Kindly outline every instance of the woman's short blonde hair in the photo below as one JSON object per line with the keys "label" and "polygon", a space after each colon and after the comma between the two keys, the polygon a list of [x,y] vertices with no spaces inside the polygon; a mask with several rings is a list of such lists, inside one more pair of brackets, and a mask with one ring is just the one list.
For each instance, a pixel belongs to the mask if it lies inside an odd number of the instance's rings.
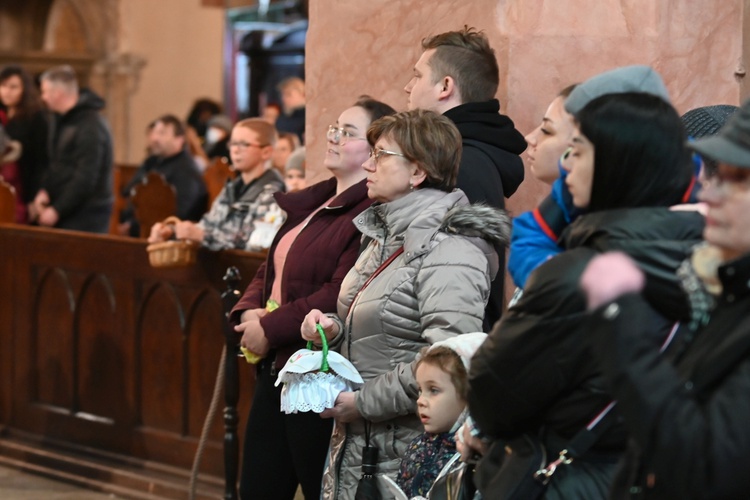
{"label": "woman's short blonde hair", "polygon": [[426,110],[411,110],[380,118],[371,124],[367,132],[367,140],[372,148],[382,136],[394,141],[401,149],[402,154],[410,161],[414,162],[426,175],[426,179],[419,187],[428,187],[448,192],[455,190],[462,149],[461,134],[451,120],[434,112]]}

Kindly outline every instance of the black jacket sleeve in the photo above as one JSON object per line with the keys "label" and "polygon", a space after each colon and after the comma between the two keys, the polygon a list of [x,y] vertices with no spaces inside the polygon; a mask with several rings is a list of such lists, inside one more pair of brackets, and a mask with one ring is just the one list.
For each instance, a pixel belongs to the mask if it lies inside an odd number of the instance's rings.
{"label": "black jacket sleeve", "polygon": [[469,380],[469,411],[481,430],[494,437],[510,438],[537,427],[545,411],[576,383],[578,367],[585,352],[581,345],[581,328],[585,315],[585,301],[577,285],[577,279],[590,254],[588,250],[583,249],[563,253],[538,268],[531,276],[522,299],[504,314],[472,359]]}
{"label": "black jacket sleeve", "polygon": [[653,498],[709,499],[720,498],[746,498],[750,489],[750,477],[747,473],[747,460],[750,455],[750,356],[733,348],[728,349],[739,355],[740,362],[728,367],[710,366],[711,370],[726,369],[725,376],[698,392],[692,380],[680,375],[674,365],[661,356],[651,340],[639,329],[633,329],[632,325],[647,324],[643,321],[650,312],[647,304],[640,296],[628,295],[599,310],[592,325],[596,332],[593,338],[593,351],[598,360],[632,437],[642,450],[645,473],[653,476]]}
{"label": "black jacket sleeve", "polygon": [[89,199],[95,192],[101,178],[111,166],[107,164],[109,141],[108,131],[103,123],[93,111],[90,116],[76,124],[75,148],[71,150],[66,154],[65,158],[68,177],[62,188],[56,189],[56,196],[52,195],[51,205],[56,209],[61,219],[75,211],[79,205]]}

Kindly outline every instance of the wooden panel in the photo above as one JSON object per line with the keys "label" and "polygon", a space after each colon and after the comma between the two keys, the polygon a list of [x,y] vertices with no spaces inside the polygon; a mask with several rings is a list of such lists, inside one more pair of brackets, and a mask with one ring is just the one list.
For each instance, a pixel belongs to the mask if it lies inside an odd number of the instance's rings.
{"label": "wooden panel", "polygon": [[[191,465],[213,390],[224,340],[221,300],[222,278],[228,265],[236,265],[242,272],[244,288],[266,256],[239,251],[211,252],[200,250],[196,266],[183,269],[151,269],[143,240],[32,227],[0,224],[0,291],[5,300],[0,301],[0,323],[9,327],[0,330],[0,423],[11,431],[37,437],[39,443],[57,442],[188,470]],[[203,457],[201,472],[223,478],[223,397]],[[240,367],[242,399],[239,412],[242,431],[252,398],[253,368],[243,362]]]}
{"label": "wooden panel", "polygon": [[[188,383],[185,388],[186,407],[187,411],[186,434],[196,438],[200,437],[205,418],[205,411],[209,407],[214,390],[213,385],[205,382],[217,380],[217,366],[207,360],[220,360],[224,345],[216,340],[222,336],[222,331],[218,329],[213,319],[222,313],[219,294],[205,294],[198,298],[190,314],[186,328],[187,351],[187,359],[189,363],[187,370]],[[223,438],[223,423],[221,418],[216,418],[213,423],[211,437],[219,443]],[[220,409],[223,401],[219,399]],[[220,410],[216,416],[222,415]]]}
{"label": "wooden panel", "polygon": [[113,424],[118,417],[126,415],[124,400],[124,373],[128,373],[123,363],[122,348],[117,337],[111,334],[113,325],[117,320],[113,291],[106,277],[97,273],[91,277],[82,289],[77,310],[76,324],[77,338],[74,355],[75,385],[75,411],[83,413],[89,418],[95,418],[104,423]]}
{"label": "wooden panel", "polygon": [[73,291],[67,275],[63,270],[51,269],[42,276],[34,306],[34,327],[30,333],[31,349],[26,355],[33,356],[34,362],[30,373],[32,402],[50,406],[51,411],[73,411],[73,307]]}
{"label": "wooden panel", "polygon": [[[182,397],[181,384],[185,367],[182,351],[183,328],[181,319],[184,315],[180,307],[176,295],[169,285],[155,287],[147,293],[142,306],[138,328],[136,332],[139,363],[136,368],[138,380],[138,411],[140,424],[148,428],[153,428],[181,434],[181,403]],[[173,371],[173,376],[168,376],[165,372],[166,367]]]}

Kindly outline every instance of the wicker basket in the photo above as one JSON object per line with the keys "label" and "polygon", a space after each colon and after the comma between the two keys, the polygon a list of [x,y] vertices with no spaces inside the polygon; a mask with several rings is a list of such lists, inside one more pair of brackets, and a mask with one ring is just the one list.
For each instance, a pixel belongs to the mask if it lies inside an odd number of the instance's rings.
{"label": "wicker basket", "polygon": [[[151,266],[156,268],[183,267],[194,265],[197,259],[198,243],[188,240],[172,240],[168,241],[150,244],[146,249],[149,255],[149,261]],[[168,217],[162,224],[173,224],[180,221],[175,217]]]}

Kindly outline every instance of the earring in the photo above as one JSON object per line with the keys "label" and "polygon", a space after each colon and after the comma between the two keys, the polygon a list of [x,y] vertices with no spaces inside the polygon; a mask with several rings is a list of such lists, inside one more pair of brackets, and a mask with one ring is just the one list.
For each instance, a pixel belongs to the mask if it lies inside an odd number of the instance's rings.
{"label": "earring", "polygon": [[410,192],[414,190],[414,185],[411,181],[409,184],[409,188]]}

